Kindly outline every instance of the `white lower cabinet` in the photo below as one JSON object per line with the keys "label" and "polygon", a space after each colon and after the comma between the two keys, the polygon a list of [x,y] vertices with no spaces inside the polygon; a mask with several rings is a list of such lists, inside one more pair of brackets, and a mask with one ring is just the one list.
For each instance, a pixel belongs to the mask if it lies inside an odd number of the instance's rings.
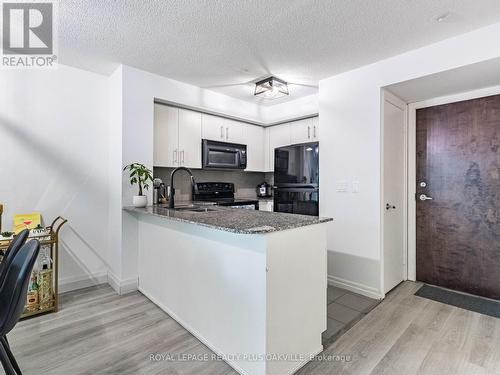
{"label": "white lower cabinet", "polygon": [[154,109],[154,166],[171,167],[185,166],[191,168],[201,168],[201,114],[197,112],[159,104],[155,104]]}
{"label": "white lower cabinet", "polygon": [[259,200],[259,211],[263,211],[272,212],[274,211],[274,204],[273,200]]}

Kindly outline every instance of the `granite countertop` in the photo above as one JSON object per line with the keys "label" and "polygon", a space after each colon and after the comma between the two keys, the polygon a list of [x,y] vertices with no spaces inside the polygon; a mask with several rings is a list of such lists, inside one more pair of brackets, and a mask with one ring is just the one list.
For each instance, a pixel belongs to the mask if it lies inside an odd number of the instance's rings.
{"label": "granite countertop", "polygon": [[161,217],[166,219],[199,225],[230,232],[244,234],[259,234],[268,233],[290,229],[332,221],[334,219],[320,217],[301,215],[232,208],[216,206],[205,207],[210,211],[204,212],[196,212],[170,209],[163,205],[149,206],[144,208],[124,207],[125,211],[135,214],[143,214]]}

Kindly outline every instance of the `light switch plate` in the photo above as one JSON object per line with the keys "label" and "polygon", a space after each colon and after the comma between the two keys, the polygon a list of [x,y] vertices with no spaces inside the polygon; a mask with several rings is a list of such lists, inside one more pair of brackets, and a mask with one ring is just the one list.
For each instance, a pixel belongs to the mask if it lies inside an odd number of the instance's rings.
{"label": "light switch plate", "polygon": [[360,189],[360,182],[356,180],[352,181],[352,192],[355,193],[359,193]]}

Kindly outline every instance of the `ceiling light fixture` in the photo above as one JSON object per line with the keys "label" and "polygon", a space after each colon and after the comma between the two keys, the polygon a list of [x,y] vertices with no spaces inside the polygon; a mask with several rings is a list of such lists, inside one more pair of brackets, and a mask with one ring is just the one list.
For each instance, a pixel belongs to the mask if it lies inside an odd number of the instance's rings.
{"label": "ceiling light fixture", "polygon": [[289,95],[288,87],[287,82],[272,76],[255,83],[255,87],[254,96],[261,97],[267,99],[276,99],[285,96]]}

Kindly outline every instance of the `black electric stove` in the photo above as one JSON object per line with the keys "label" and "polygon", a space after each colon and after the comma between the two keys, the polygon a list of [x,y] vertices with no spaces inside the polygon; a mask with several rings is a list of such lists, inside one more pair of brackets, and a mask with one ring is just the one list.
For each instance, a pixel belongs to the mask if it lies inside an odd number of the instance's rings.
{"label": "black electric stove", "polygon": [[235,208],[253,209],[258,210],[258,200],[248,199],[235,199],[234,194],[234,183],[218,182],[199,182],[194,185],[192,189],[193,201],[201,203],[210,204]]}

